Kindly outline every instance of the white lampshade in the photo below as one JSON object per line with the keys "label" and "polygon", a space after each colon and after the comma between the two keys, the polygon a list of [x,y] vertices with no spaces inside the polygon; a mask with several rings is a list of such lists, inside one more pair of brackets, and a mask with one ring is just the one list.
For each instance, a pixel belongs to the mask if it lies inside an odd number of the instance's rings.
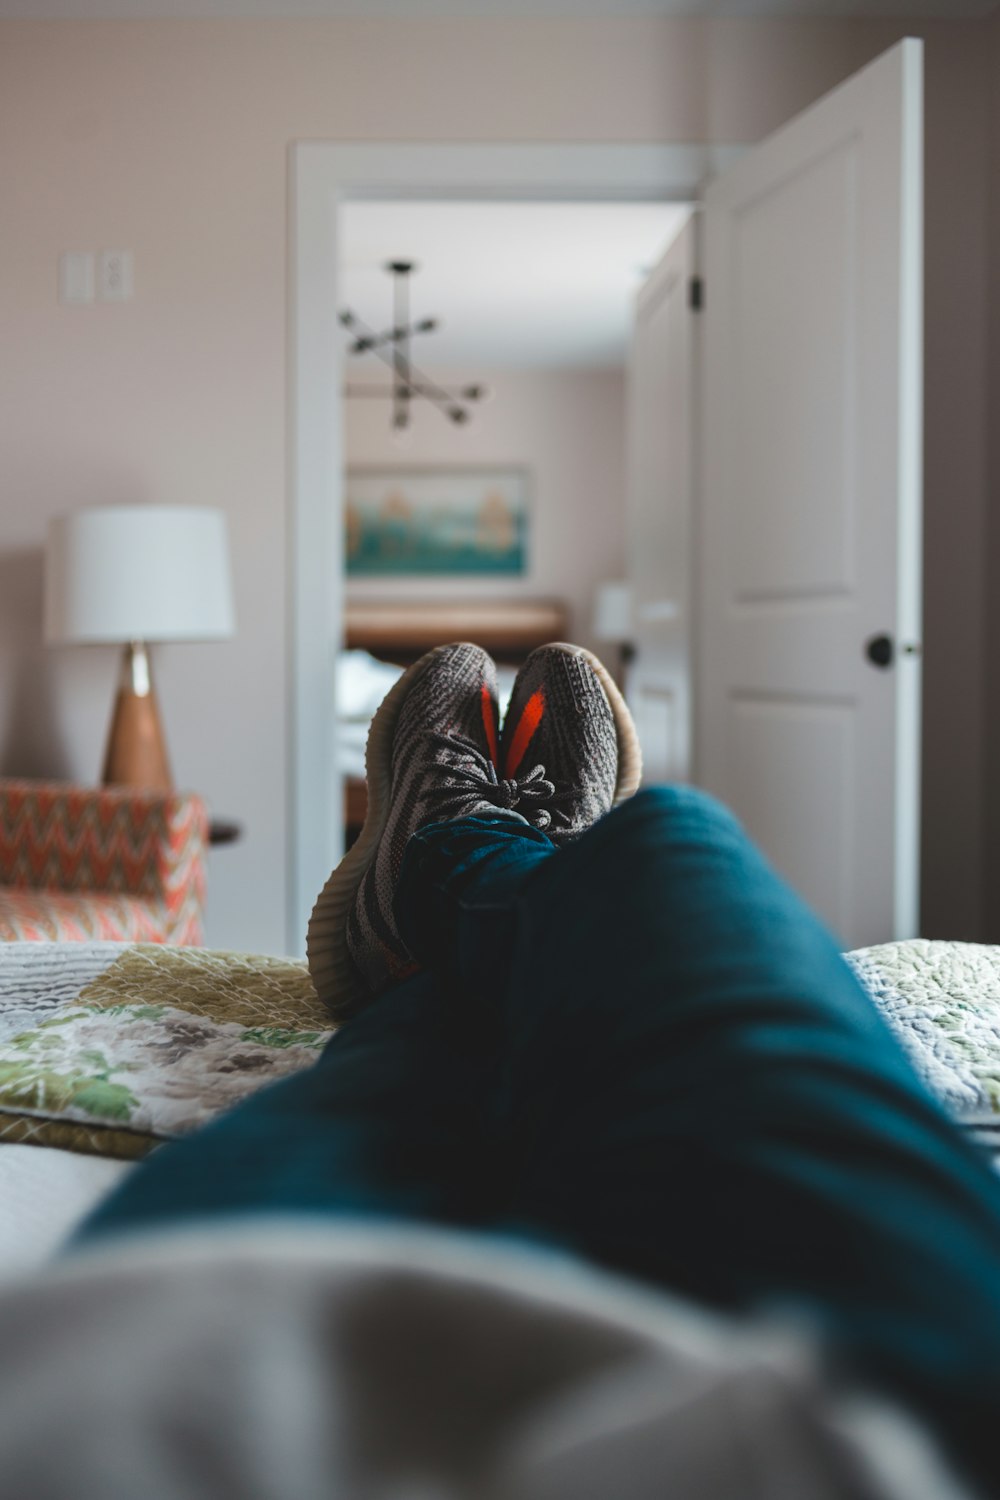
{"label": "white lampshade", "polygon": [[45,639],[51,643],[143,642],[222,639],[233,634],[235,627],[225,517],[217,508],[150,506],[107,506],[82,509],[50,523],[45,572]]}
{"label": "white lampshade", "polygon": [[628,641],[632,634],[631,591],[628,584],[622,581],[608,581],[599,585],[596,592],[593,625],[593,634],[596,640],[621,643]]}

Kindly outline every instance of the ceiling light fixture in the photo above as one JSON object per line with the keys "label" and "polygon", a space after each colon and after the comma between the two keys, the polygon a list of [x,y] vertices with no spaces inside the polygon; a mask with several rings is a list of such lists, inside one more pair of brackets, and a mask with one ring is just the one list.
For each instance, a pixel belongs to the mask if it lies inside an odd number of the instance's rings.
{"label": "ceiling light fixture", "polygon": [[485,385],[473,384],[453,388],[439,385],[413,365],[409,354],[412,336],[431,333],[441,325],[433,317],[410,322],[409,293],[410,278],[417,268],[414,262],[397,260],[386,263],[385,268],[393,278],[394,319],[392,327],[380,334],[370,328],[353,312],[346,310],[339,315],[339,322],[354,336],[346,351],[351,355],[373,354],[392,369],[394,376],[391,385],[347,385],[344,392],[348,398],[389,399],[392,403],[392,428],[400,432],[409,426],[411,404],[414,399],[426,399],[457,425],[465,424],[470,418],[470,406],[485,399],[489,393]]}

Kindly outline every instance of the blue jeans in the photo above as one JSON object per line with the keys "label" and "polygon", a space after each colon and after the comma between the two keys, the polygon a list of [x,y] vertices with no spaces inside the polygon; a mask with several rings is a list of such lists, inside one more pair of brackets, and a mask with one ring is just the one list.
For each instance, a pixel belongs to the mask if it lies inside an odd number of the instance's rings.
{"label": "blue jeans", "polygon": [[424,970],[379,998],[338,1032],[315,1068],[262,1092],[197,1135],[157,1151],[89,1221],[83,1240],[140,1224],[262,1210],[364,1215],[515,1232],[558,1244],[598,1263],[726,1310],[781,1307],[815,1325],[835,1362],[919,1410],[971,1474],[989,1476],[1000,1397],[1000,1180],[932,1100],[818,921],[774,874],[725,809],[695,790],[646,790],[559,852],[542,833],[498,819],[437,825],[417,833],[407,850],[395,904],[400,929]]}

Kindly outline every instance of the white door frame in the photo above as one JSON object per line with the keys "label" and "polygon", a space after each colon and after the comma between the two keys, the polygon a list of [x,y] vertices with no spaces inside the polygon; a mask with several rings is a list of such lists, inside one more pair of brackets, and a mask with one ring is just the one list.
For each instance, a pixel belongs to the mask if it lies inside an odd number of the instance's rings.
{"label": "white door frame", "polygon": [[333,791],[339,787],[332,682],[343,619],[341,374],[337,316],[337,210],[341,201],[367,198],[610,201],[693,201],[707,178],[726,166],[743,148],[729,146],[645,144],[351,144],[306,141],[290,146],[289,269],[287,612],[288,647],[286,828],[288,880],[286,950],[301,954],[310,908],[342,846],[342,810]]}

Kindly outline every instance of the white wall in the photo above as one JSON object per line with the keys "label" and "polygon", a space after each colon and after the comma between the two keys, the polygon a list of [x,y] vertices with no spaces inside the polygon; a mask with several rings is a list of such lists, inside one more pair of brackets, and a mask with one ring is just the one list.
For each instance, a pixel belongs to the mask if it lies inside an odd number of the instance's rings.
{"label": "white wall", "polygon": [[[287,165],[291,140],[753,141],[909,30],[928,38],[927,348],[928,362],[924,926],[938,936],[980,933],[986,786],[987,349],[986,341],[989,22],[890,24],[849,21],[521,20],[427,22],[312,21],[0,22],[0,771],[93,778],[99,766],[115,666],[112,651],[47,652],[40,643],[40,550],[48,516],[100,499],[222,504],[232,521],[240,631],[232,644],[165,648],[158,663],[163,706],[178,780],[206,792],[215,810],[246,822],[245,842],[213,853],[208,936],[214,944],[281,950],[286,887]],[[126,304],[61,309],[54,294],[58,252],[107,246],[135,251],[136,299]]]}
{"label": "white wall", "polygon": [[529,570],[522,579],[351,579],[348,589],[349,598],[514,597],[561,600],[569,604],[572,637],[591,646],[590,617],[595,586],[602,580],[620,576],[624,566],[624,378],[621,370],[477,370],[434,370],[428,373],[442,384],[486,383],[493,394],[464,428],[448,422],[438,411],[415,403],[410,441],[404,449],[392,443],[388,403],[360,399],[346,402],[346,448],[349,465],[390,466],[522,465],[529,471],[531,502],[528,540]]}

